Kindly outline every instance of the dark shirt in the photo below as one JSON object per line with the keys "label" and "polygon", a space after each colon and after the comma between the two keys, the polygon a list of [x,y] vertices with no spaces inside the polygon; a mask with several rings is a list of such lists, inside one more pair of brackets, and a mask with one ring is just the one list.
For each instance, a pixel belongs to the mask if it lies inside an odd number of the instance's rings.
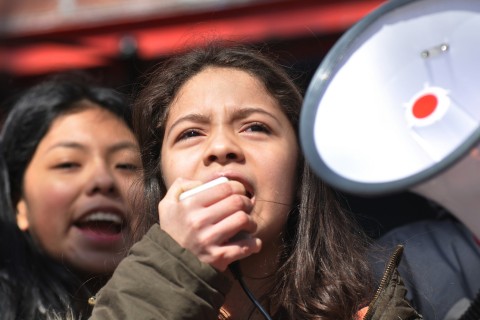
{"label": "dark shirt", "polygon": [[[379,239],[379,243],[386,247],[388,251],[397,244],[403,244],[405,248],[403,257],[399,268],[408,290],[407,298],[411,300],[414,307],[428,320],[448,320],[457,319],[464,313],[480,289],[480,245],[471,232],[462,224],[451,217],[447,217],[437,220],[426,220],[407,225],[394,229]],[[383,271],[384,264],[378,263],[377,270],[379,274]]]}

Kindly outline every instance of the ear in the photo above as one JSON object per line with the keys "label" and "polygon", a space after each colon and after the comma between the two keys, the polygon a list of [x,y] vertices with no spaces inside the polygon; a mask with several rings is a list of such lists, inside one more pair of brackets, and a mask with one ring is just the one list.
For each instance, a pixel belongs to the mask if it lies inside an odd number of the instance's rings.
{"label": "ear", "polygon": [[18,202],[17,207],[17,216],[16,214],[17,225],[21,231],[27,231],[29,227],[29,224],[27,212],[28,211],[26,203],[24,199],[22,199]]}

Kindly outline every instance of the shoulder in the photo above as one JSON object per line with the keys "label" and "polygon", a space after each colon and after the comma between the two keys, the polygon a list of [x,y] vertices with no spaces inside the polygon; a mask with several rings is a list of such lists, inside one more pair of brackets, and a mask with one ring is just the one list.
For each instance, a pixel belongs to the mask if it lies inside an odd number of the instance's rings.
{"label": "shoulder", "polygon": [[363,318],[364,320],[375,319],[383,320],[396,319],[409,319],[413,320],[418,319],[423,319],[423,317],[417,312],[406,298],[407,290],[397,269],[403,254],[403,246],[397,246],[395,250],[392,254],[386,266],[382,279],[374,297],[368,307],[368,310]]}
{"label": "shoulder", "polygon": [[200,315],[213,319],[218,315],[218,311],[224,301],[225,296],[232,284],[229,278],[209,265],[201,262],[190,252],[182,247],[177,243],[156,224],[147,233],[143,238],[132,247],[128,256],[122,260],[109,281],[98,293],[91,319],[135,319],[139,317],[157,319],[193,319]]}
{"label": "shoulder", "polygon": [[405,260],[409,261],[413,259],[421,261],[443,260],[456,262],[461,256],[461,260],[470,259],[470,261],[480,261],[480,246],[477,244],[473,235],[462,223],[454,219],[443,219],[439,220],[426,220],[400,227],[391,231],[377,241],[382,248],[390,248],[397,244],[401,244],[405,246]]}
{"label": "shoulder", "polygon": [[464,228],[460,222],[452,217],[446,217],[441,219],[431,219],[423,220],[416,222],[404,225],[393,229],[380,238],[380,240],[393,238],[398,237],[408,237],[412,236],[421,237],[434,237],[445,232],[449,232],[458,233],[463,232]]}

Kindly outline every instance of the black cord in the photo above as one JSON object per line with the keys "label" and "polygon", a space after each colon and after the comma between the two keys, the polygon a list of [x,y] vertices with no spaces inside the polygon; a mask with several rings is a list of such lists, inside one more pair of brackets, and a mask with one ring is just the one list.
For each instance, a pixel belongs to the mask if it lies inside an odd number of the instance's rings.
{"label": "black cord", "polygon": [[248,288],[246,284],[243,279],[238,261],[236,261],[229,265],[229,267],[235,277],[239,282],[243,290],[252,302],[264,317],[267,320],[272,320],[272,319],[266,310],[264,310],[264,309],[259,302]]}

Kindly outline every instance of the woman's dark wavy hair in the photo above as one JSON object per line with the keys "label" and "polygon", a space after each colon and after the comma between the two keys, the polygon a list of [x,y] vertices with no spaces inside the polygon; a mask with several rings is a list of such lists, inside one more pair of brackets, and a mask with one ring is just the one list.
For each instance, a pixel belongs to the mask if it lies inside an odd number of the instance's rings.
{"label": "woman's dark wavy hair", "polygon": [[[365,252],[368,243],[362,232],[343,209],[335,193],[316,177],[300,154],[298,179],[299,191],[295,205],[290,214],[286,232],[283,237],[283,245],[278,267],[273,280],[274,287],[263,299],[265,304],[278,307],[276,319],[353,319],[358,308],[366,305],[371,296],[370,273]],[[157,205],[166,192],[160,169],[160,154],[169,107],[184,83],[207,67],[222,67],[233,68],[245,71],[259,79],[263,83],[270,94],[275,98],[297,132],[302,99],[301,93],[287,74],[285,69],[271,61],[268,55],[249,47],[228,43],[213,42],[205,46],[195,48],[173,57],[156,68],[152,73],[147,75],[147,81],[135,101],[133,113],[134,129],[140,144],[144,168],[145,200],[141,209],[150,214],[139,231],[139,235],[144,234],[147,228],[158,219]]]}
{"label": "woman's dark wavy hair", "polygon": [[[54,120],[60,116],[80,110],[85,107],[84,101],[89,101],[115,114],[131,128],[131,112],[122,95],[111,89],[91,85],[88,76],[81,74],[71,74],[67,75],[58,75],[46,80],[24,92],[13,104],[2,128],[0,139],[0,173],[1,177],[0,204],[0,236],[0,312],[3,319],[46,319],[49,310],[57,314],[74,313],[80,318],[80,313],[89,314],[83,309],[90,294],[73,272],[46,256],[27,233],[20,231],[16,223],[16,206],[22,195],[23,181],[24,174],[40,142],[48,131]],[[42,312],[42,307],[48,312]]]}

